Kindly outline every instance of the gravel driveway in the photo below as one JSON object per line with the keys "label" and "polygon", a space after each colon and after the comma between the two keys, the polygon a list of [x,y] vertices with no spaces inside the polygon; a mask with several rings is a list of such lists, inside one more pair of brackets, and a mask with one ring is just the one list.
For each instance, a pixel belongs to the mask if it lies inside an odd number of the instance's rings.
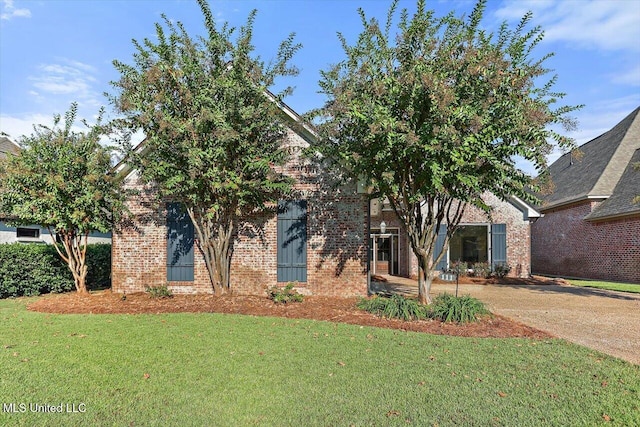
{"label": "gravel driveway", "polygon": [[[506,285],[459,285],[459,294],[469,294],[485,302],[489,308],[493,312],[542,330],[564,339],[640,365],[640,294],[626,293],[556,284],[555,282],[540,282],[540,284]],[[455,285],[445,284],[433,284],[432,296],[444,291],[455,292]],[[417,293],[417,287],[413,281],[403,281],[402,286],[407,293]]]}

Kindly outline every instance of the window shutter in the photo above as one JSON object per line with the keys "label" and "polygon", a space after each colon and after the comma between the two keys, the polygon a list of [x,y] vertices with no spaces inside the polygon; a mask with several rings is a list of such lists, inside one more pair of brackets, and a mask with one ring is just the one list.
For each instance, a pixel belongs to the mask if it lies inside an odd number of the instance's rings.
{"label": "window shutter", "polygon": [[277,229],[277,282],[307,282],[307,235],[306,231],[307,223],[307,203],[304,199],[297,201],[279,201],[278,206]]}
{"label": "window shutter", "polygon": [[[444,250],[445,252],[449,249],[448,248],[444,249],[444,244],[446,236],[447,228],[446,224],[441,224],[437,235],[434,253],[433,252],[433,256],[434,262],[440,254],[440,252]],[[446,253],[445,253],[441,259],[436,266],[436,270],[443,271],[447,270],[448,266],[448,258]]]}
{"label": "window shutter", "polygon": [[495,268],[495,266],[500,264],[505,265],[507,264],[507,254],[506,231],[506,224],[491,224],[491,252],[492,268]]}
{"label": "window shutter", "polygon": [[189,216],[180,203],[167,203],[167,281],[194,281],[194,228]]}

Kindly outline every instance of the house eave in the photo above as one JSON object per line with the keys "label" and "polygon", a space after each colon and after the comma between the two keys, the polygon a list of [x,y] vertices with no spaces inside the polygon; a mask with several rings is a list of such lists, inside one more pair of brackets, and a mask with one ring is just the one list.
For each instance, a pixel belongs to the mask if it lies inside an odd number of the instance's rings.
{"label": "house eave", "polygon": [[550,204],[541,206],[538,209],[540,213],[544,213],[548,211],[556,209],[570,206],[576,204],[587,201],[601,201],[605,200],[610,196],[606,195],[585,195],[580,197],[564,200]]}
{"label": "house eave", "polygon": [[543,215],[540,212],[523,200],[513,195],[509,197],[509,202],[523,213],[524,218],[525,222],[532,218],[539,218]]}
{"label": "house eave", "polygon": [[598,216],[590,218],[585,216],[585,221],[593,223],[600,222],[615,220],[627,218],[638,217],[640,218],[640,208],[638,210],[627,212],[611,214],[603,216]]}

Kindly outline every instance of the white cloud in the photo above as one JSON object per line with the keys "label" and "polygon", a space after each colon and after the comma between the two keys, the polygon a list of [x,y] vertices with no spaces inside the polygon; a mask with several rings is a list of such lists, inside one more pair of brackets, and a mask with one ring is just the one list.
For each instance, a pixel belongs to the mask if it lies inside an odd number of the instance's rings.
{"label": "white cloud", "polygon": [[41,101],[45,99],[53,100],[52,97],[66,97],[64,103],[69,103],[73,101],[79,102],[80,106],[86,106],[95,107],[101,105],[99,100],[100,96],[99,92],[93,87],[99,81],[95,76],[97,70],[92,66],[78,61],[61,58],[55,63],[47,64],[41,64],[38,68],[38,73],[29,77],[33,87],[28,93],[34,97],[36,101]]}
{"label": "white cloud", "polygon": [[574,1],[507,0],[501,8],[495,11],[495,15],[500,19],[514,20],[519,19],[529,10],[533,12],[533,23],[541,25],[545,33],[545,41],[561,41],[572,43],[581,48],[595,48],[610,51],[627,50],[640,53],[640,5],[637,0],[590,0]]}
{"label": "white cloud", "polygon": [[0,13],[0,20],[9,20],[15,17],[31,18],[31,13],[29,9],[23,8],[16,9],[14,5],[14,0],[4,0],[3,3],[2,13]]}
{"label": "white cloud", "polygon": [[624,71],[619,72],[611,75],[611,81],[618,84],[624,84],[634,86],[640,86],[640,62],[633,67]]}

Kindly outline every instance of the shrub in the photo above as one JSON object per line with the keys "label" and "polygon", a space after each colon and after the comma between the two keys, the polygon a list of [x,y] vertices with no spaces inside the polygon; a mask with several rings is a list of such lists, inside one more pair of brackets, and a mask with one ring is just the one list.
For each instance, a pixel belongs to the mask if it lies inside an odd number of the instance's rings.
{"label": "shrub", "polygon": [[452,265],[450,269],[451,272],[456,273],[457,273],[459,277],[463,277],[467,276],[468,272],[468,266],[466,262],[459,261],[455,261]]}
{"label": "shrub", "polygon": [[288,283],[284,288],[275,286],[268,290],[268,298],[277,303],[281,303],[285,304],[291,302],[302,302],[304,297],[294,289],[294,283]]}
{"label": "shrub", "polygon": [[395,294],[388,298],[376,295],[369,299],[363,298],[357,303],[357,307],[368,312],[375,314],[381,317],[391,318],[395,318],[407,321],[412,320],[426,319],[428,316],[428,308],[414,299],[405,297],[401,295]]}
{"label": "shrub", "polygon": [[27,244],[15,243],[13,244],[0,244],[0,298],[38,295],[50,292],[55,293],[69,291],[74,289],[74,282],[71,273],[66,265],[60,258],[53,246],[41,244]]}
{"label": "shrub", "polygon": [[473,271],[473,275],[476,277],[483,278],[489,278],[491,275],[491,268],[488,262],[478,262],[474,263],[472,267]]}
{"label": "shrub", "polygon": [[166,285],[161,285],[157,286],[146,286],[145,288],[145,292],[149,293],[152,298],[169,298],[173,297],[173,295]]}
{"label": "shrub", "polygon": [[496,264],[494,267],[493,273],[496,277],[501,278],[503,278],[508,275],[511,270],[511,268],[508,264],[504,264],[500,263],[501,264]]}
{"label": "shrub", "polygon": [[86,279],[88,289],[93,290],[111,288],[111,244],[105,243],[100,243],[96,244],[89,244],[87,247],[87,261],[88,271]]}
{"label": "shrub", "polygon": [[[43,293],[57,293],[70,291],[75,289],[73,277],[66,264],[59,256],[54,246],[43,244],[32,244],[15,243],[11,244],[0,244],[0,298],[39,295]],[[90,244],[87,248],[87,264],[88,268],[87,285],[89,289],[96,289],[109,287],[111,282],[111,244]]]}
{"label": "shrub", "polygon": [[477,299],[467,295],[456,297],[447,293],[443,293],[436,297],[429,309],[429,313],[430,317],[444,322],[466,323],[476,321],[479,316],[489,313],[482,302]]}

